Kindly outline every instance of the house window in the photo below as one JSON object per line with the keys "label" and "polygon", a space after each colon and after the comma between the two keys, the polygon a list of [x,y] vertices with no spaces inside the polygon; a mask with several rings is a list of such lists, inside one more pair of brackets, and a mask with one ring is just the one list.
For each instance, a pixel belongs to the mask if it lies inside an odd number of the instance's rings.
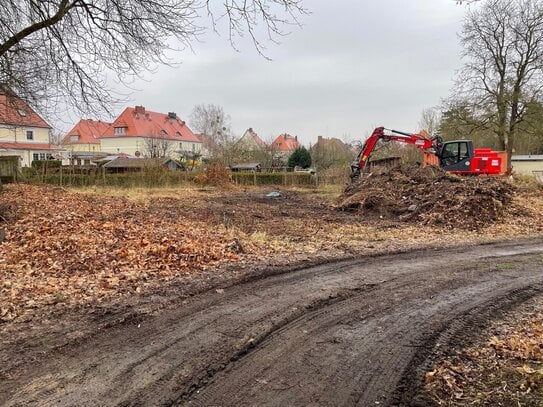
{"label": "house window", "polygon": [[79,135],[71,135],[70,137],[70,141],[75,142],[79,141]]}
{"label": "house window", "polygon": [[27,131],[26,132],[26,139],[29,140],[33,140],[34,138],[33,131],[29,130]]}
{"label": "house window", "polygon": [[183,150],[183,143],[181,143],[183,142],[179,143],[179,149],[182,150]]}
{"label": "house window", "polygon": [[46,160],[46,158],[47,158],[45,153],[39,153],[39,159],[42,160]]}
{"label": "house window", "polygon": [[126,127],[115,127],[114,130],[114,134],[118,134],[117,135],[121,134],[125,134],[126,132]]}
{"label": "house window", "polygon": [[196,150],[196,145],[194,142],[192,145],[192,152],[195,152]]}
{"label": "house window", "polygon": [[37,153],[33,153],[33,160],[39,160],[39,154]]}

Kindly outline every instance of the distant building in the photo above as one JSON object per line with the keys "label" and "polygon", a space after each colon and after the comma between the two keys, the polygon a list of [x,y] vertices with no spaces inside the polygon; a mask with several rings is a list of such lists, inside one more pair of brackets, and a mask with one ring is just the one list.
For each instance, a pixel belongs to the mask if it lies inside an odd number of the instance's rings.
{"label": "distant building", "polygon": [[100,139],[110,127],[111,123],[98,120],[82,119],[70,130],[62,140],[61,144],[67,151],[74,152],[76,151],[81,152],[100,152]]}
{"label": "distant building", "polygon": [[0,88],[0,155],[5,156],[18,156],[22,167],[30,167],[33,160],[44,160],[54,158],[62,151],[61,147],[51,143],[51,126],[22,99],[10,91]]}
{"label": "distant building", "polygon": [[543,172],[543,155],[511,155],[511,162],[514,172],[521,174],[528,175],[534,175],[534,171],[538,171]]}
{"label": "distant building", "polygon": [[199,140],[201,143],[201,149],[200,153],[202,157],[202,158],[206,159],[211,157],[215,151],[217,151],[218,147],[217,143],[215,141],[212,137],[205,134],[196,134],[196,136]]}
{"label": "distant building", "polygon": [[166,114],[146,110],[143,105],[125,109],[100,138],[100,147],[101,151],[109,154],[124,153],[132,155],[151,158],[164,156],[173,157],[180,157],[187,153],[202,153],[202,142],[197,138],[189,127],[173,111]]}
{"label": "distant building", "polygon": [[63,165],[68,165],[84,166],[95,165],[93,161],[108,154],[101,152],[100,139],[110,127],[111,123],[98,120],[82,119],[69,131],[61,141],[61,144],[66,151],[63,160]]}
{"label": "distant building", "polygon": [[345,166],[353,160],[356,154],[353,150],[352,146],[346,144],[341,140],[337,138],[326,138],[319,135],[317,142],[312,146],[310,150],[314,167],[320,169],[324,169],[337,166]]}
{"label": "distant building", "polygon": [[110,172],[137,172],[157,168],[174,171],[183,169],[183,167],[177,162],[169,158],[138,158],[118,157],[102,165],[103,168]]}
{"label": "distant building", "polygon": [[248,128],[245,132],[241,137],[236,143],[236,146],[245,150],[252,151],[264,151],[267,147],[266,143],[264,142],[252,128]]}
{"label": "distant building", "polygon": [[298,141],[297,136],[293,136],[285,133],[280,135],[274,140],[270,146],[270,150],[277,154],[282,160],[286,161],[294,151],[302,146]]}
{"label": "distant building", "polygon": [[257,172],[261,171],[262,167],[260,163],[244,163],[240,164],[234,165],[230,167],[231,171],[236,172],[241,172],[246,171]]}

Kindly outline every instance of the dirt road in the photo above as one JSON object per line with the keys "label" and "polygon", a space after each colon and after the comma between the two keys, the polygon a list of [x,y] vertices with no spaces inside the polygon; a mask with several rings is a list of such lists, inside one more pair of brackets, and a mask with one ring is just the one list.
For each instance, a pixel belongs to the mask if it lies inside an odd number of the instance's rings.
{"label": "dirt road", "polygon": [[520,242],[370,257],[313,267],[269,277],[195,296],[154,316],[102,330],[89,339],[49,354],[39,364],[19,367],[0,386],[0,406],[149,406],[162,405],[217,406],[290,406],[411,405],[426,402],[417,395],[422,370],[432,358],[460,341],[469,340],[488,319],[535,295],[543,295],[543,240]]}

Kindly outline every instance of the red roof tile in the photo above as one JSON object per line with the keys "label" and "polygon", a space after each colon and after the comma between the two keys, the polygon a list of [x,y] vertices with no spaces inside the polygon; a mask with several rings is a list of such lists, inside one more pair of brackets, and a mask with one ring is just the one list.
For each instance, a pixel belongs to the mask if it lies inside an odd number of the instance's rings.
{"label": "red roof tile", "polygon": [[28,105],[25,101],[14,95],[7,96],[5,93],[0,93],[0,124],[31,127],[50,128],[52,127]]}
{"label": "red roof tile", "polygon": [[271,149],[275,151],[293,151],[301,147],[301,144],[297,141],[297,137],[286,134],[281,134],[273,141],[271,145]]}
{"label": "red roof tile", "polygon": [[[134,108],[126,108],[121,114],[103,134],[103,138],[122,137],[159,137],[175,141],[196,142],[200,142],[185,122],[178,118],[175,114],[167,114],[148,111],[142,106],[137,106]],[[124,127],[124,133],[120,134],[115,134],[115,128]]]}
{"label": "red roof tile", "polygon": [[[87,119],[83,119],[78,122],[68,133],[62,140],[61,144],[65,145],[76,144],[99,144],[101,136],[107,131],[111,124],[106,122]],[[78,141],[72,140],[72,136],[78,136]]]}
{"label": "red roof tile", "polygon": [[5,149],[28,150],[54,150],[58,151],[63,150],[62,147],[55,145],[51,144],[29,143],[8,142],[4,143],[0,143],[0,149]]}

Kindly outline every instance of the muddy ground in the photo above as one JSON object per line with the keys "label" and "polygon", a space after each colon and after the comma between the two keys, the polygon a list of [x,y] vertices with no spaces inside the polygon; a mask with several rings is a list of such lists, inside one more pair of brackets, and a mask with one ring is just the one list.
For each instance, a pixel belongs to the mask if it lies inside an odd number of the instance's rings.
{"label": "muddy ground", "polygon": [[[302,268],[255,272],[241,284],[214,286],[212,291],[190,296],[190,291],[174,290],[148,298],[149,304],[162,303],[164,308],[122,319],[127,313],[95,309],[87,315],[88,322],[97,329],[92,334],[53,349],[45,344],[56,335],[40,337],[42,354],[34,353],[34,360],[21,359],[6,369],[4,363],[18,359],[14,352],[24,350],[24,343],[11,343],[3,337],[1,353],[3,365],[0,389],[0,406],[49,405],[65,406],[124,405],[200,405],[204,406],[281,405],[301,406],[372,405],[426,405],[429,401],[421,390],[424,373],[430,363],[460,341],[466,342],[493,318],[532,297],[543,295],[543,239],[533,240],[365,257]],[[27,345],[31,355],[34,344],[30,341]],[[204,287],[193,286],[195,293]],[[145,301],[137,305],[143,311]]]}
{"label": "muddy ground", "polygon": [[[530,285],[540,277],[540,257],[521,253],[541,252],[542,240],[523,240],[543,233],[543,200],[533,192],[514,199],[527,210],[501,219],[490,227],[457,230],[406,224],[395,219],[367,218],[359,213],[338,210],[332,205],[338,193],[327,194],[322,191],[282,190],[278,198],[265,197],[271,190],[237,189],[229,191],[203,190],[134,193],[120,190],[79,192],[23,185],[21,190],[2,194],[3,200],[13,195],[14,216],[1,226],[7,230],[0,263],[0,304],[13,304],[13,319],[0,318],[0,405],[225,405],[365,405],[380,392],[372,381],[382,380],[383,396],[374,399],[383,405],[394,403],[418,392],[418,369],[435,353],[435,339],[451,325],[438,312],[445,311],[446,318],[488,312],[489,318],[540,292]],[[130,252],[134,259],[148,259],[132,245],[143,240],[155,248],[168,247],[163,256],[169,267],[152,272],[142,265],[135,275],[112,284],[102,284],[123,273],[120,268],[102,269],[117,258],[104,258],[110,253]],[[178,250],[168,242],[177,232],[199,252],[214,251],[214,267],[208,266],[201,254],[176,267],[168,250]],[[61,257],[69,266],[50,273],[51,253],[43,248],[76,244],[81,236],[85,242]],[[454,340],[477,324],[468,316],[466,324],[452,327]],[[503,256],[518,256],[506,261],[520,261],[515,271],[496,268]],[[242,376],[223,376],[243,363],[250,367]],[[9,249],[18,250],[27,265],[5,261],[13,254]],[[420,316],[428,320],[420,329],[409,325]],[[98,287],[91,294],[85,289],[88,282]],[[396,334],[410,342],[389,341]],[[213,398],[225,392],[226,401]],[[389,347],[407,350],[401,355]],[[126,257],[122,267],[131,267]],[[75,261],[85,255],[85,263]],[[388,359],[378,352],[389,352]]]}

